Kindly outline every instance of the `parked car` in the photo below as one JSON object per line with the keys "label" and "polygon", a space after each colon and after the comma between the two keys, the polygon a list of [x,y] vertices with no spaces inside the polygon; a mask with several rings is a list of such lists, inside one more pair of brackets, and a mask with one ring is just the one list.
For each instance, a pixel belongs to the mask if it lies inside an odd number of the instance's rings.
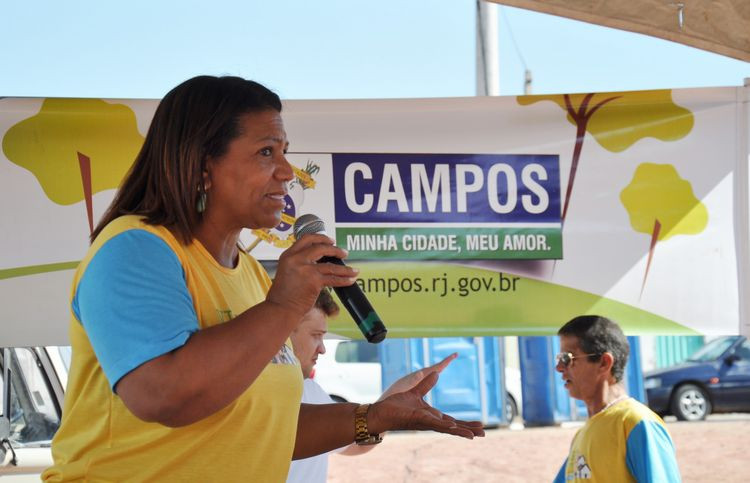
{"label": "parked car", "polygon": [[672,414],[680,420],[692,421],[703,420],[711,413],[732,412],[750,412],[750,340],[742,336],[727,336],[713,339],[699,349],[684,362],[677,365],[645,373],[644,386],[646,390],[649,407],[660,415]]}
{"label": "parked car", "polygon": [[0,442],[0,476],[4,482],[39,481],[39,474],[53,463],[50,450],[51,440],[60,423],[64,392],[70,360],[70,347],[31,347],[0,349]]}
{"label": "parked car", "polygon": [[[376,401],[383,391],[381,365],[379,360],[377,346],[361,340],[346,340],[326,339],[324,343],[327,351],[319,356],[313,376],[314,380],[335,400],[341,402],[353,402],[370,403]],[[515,368],[506,367],[505,371],[506,385],[506,417],[508,421],[513,421],[519,414],[519,409],[522,405],[520,371]]]}

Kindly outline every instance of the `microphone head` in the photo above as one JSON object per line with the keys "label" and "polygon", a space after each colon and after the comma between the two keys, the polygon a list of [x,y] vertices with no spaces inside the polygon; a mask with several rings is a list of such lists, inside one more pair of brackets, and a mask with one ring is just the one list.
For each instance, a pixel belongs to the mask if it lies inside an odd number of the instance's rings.
{"label": "microphone head", "polygon": [[325,234],[325,226],[322,220],[317,216],[313,214],[306,214],[297,218],[293,226],[293,232],[296,239],[300,239],[307,234]]}

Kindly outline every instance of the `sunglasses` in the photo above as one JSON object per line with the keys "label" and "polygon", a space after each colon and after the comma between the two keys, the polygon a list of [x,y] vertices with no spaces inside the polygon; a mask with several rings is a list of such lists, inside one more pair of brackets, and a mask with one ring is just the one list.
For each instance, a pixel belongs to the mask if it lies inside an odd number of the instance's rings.
{"label": "sunglasses", "polygon": [[556,366],[561,365],[561,364],[565,367],[569,367],[574,359],[592,356],[597,356],[602,355],[597,353],[591,354],[586,354],[575,356],[569,352],[562,352],[555,355]]}

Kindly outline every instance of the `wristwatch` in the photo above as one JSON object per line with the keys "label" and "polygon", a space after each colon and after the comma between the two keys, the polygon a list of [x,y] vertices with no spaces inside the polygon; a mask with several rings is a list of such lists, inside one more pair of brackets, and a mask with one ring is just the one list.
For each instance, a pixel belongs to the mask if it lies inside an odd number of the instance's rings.
{"label": "wristwatch", "polygon": [[382,440],[380,434],[371,434],[368,429],[367,420],[367,413],[371,404],[360,404],[355,411],[355,443],[358,445],[372,445],[380,443]]}

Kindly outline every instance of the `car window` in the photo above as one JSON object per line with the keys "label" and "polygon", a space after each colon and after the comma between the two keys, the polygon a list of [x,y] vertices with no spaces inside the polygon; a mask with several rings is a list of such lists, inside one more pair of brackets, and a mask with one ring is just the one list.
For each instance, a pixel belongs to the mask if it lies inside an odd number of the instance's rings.
{"label": "car window", "polygon": [[734,354],[744,361],[750,361],[750,341],[745,340],[740,346],[736,348]]}
{"label": "car window", "polygon": [[71,346],[58,346],[57,349],[59,353],[67,371],[71,370],[70,369],[72,353],[72,349]]}
{"label": "car window", "polygon": [[336,362],[343,363],[375,363],[379,362],[377,347],[376,346],[365,341],[344,341],[339,343],[336,349],[335,358]]}
{"label": "car window", "polygon": [[721,356],[735,341],[737,337],[721,337],[711,341],[699,349],[688,358],[688,361],[703,362],[715,360]]}
{"label": "car window", "polygon": [[[45,376],[37,363],[37,358],[30,348],[15,348],[10,351],[10,427],[10,442],[18,446],[33,446],[42,443],[49,443],[60,424],[60,417]],[[4,376],[0,372],[0,380]],[[0,381],[4,385],[6,381]]]}

